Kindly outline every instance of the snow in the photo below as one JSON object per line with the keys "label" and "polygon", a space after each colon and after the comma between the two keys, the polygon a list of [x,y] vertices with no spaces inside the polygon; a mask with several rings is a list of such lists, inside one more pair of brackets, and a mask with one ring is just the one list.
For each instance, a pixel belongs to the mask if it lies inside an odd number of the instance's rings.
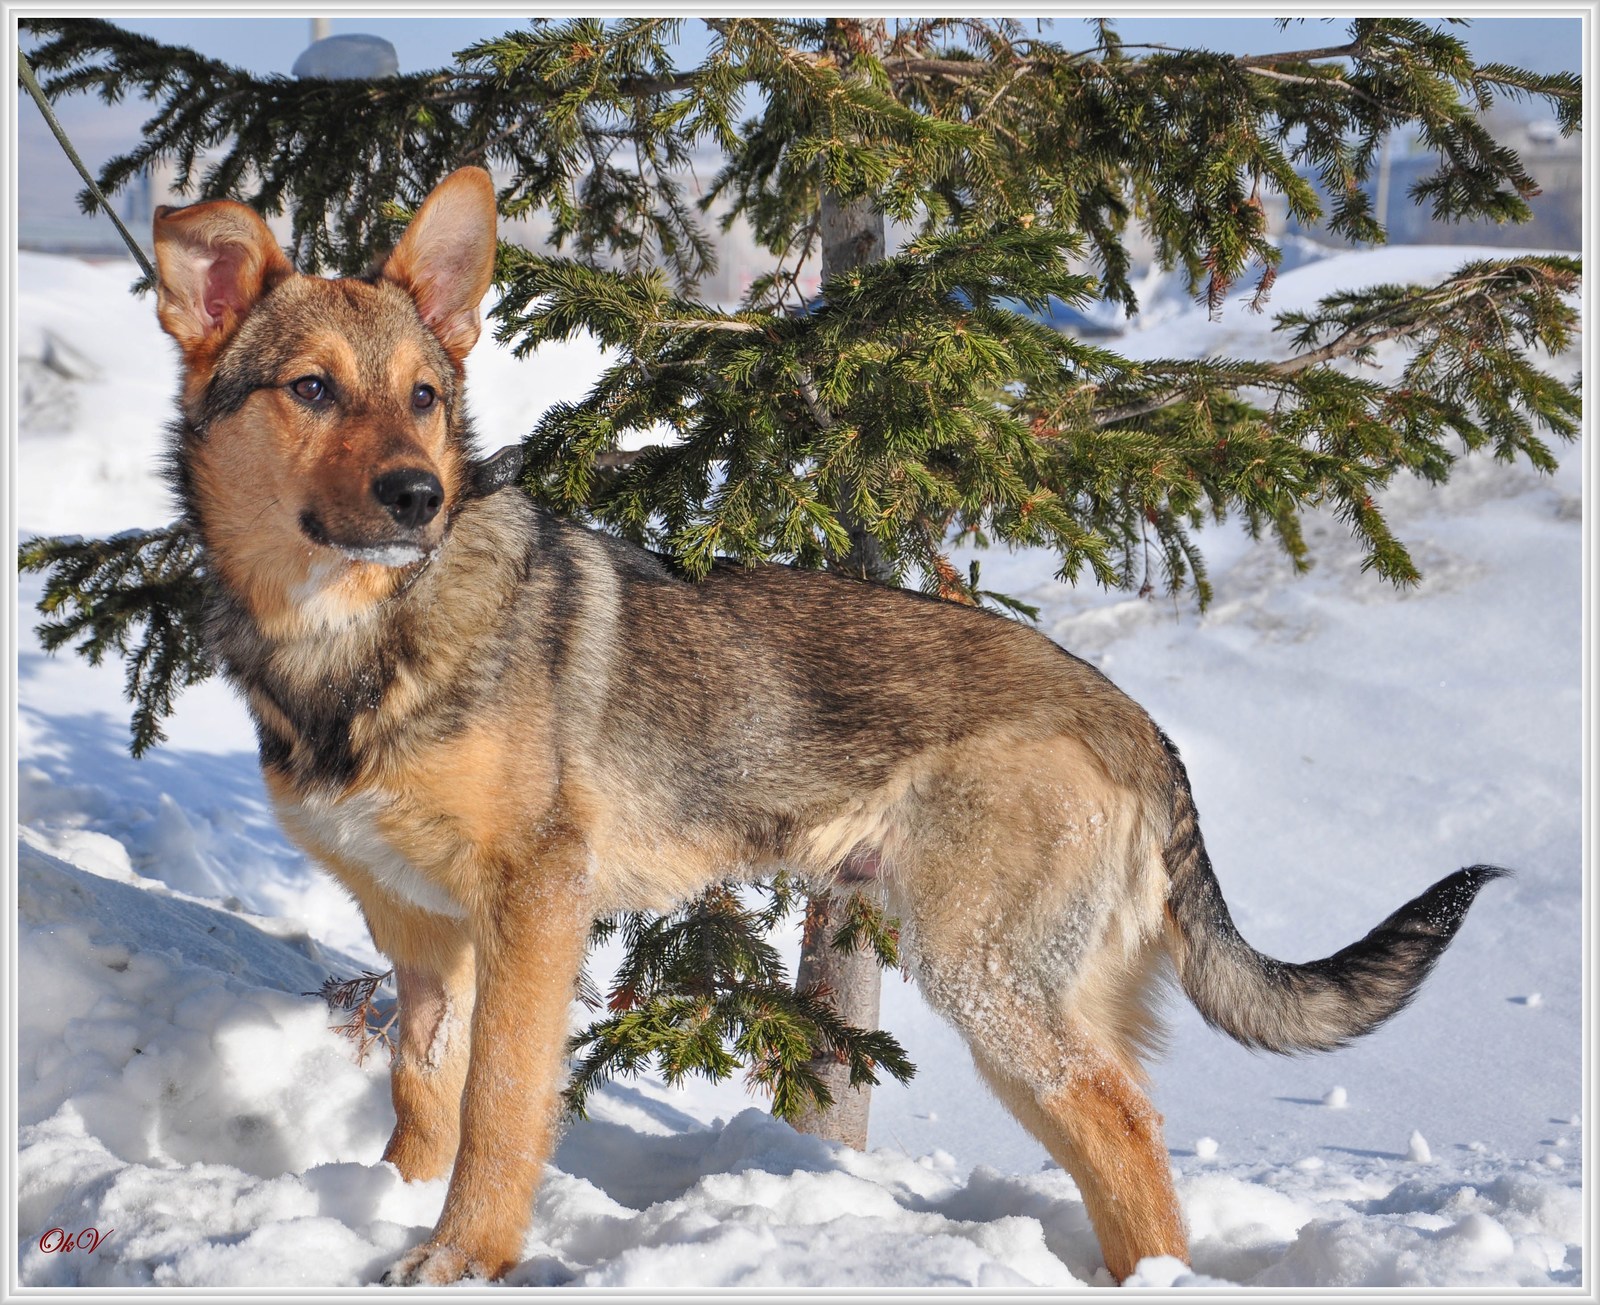
{"label": "snow", "polygon": [[[1217,595],[1211,607],[1060,587],[1039,555],[984,554],[985,585],[1042,605],[1042,628],[1142,700],[1182,748],[1223,890],[1246,938],[1285,960],[1331,954],[1450,869],[1480,861],[1514,866],[1516,877],[1491,885],[1413,1006],[1376,1034],[1333,1056],[1287,1060],[1249,1055],[1172,1000],[1170,1050],[1151,1070],[1192,1241],[1193,1264],[1146,1259],[1132,1281],[1144,1287],[1577,1287],[1584,1277],[1582,1010],[1581,452],[1572,450],[1553,477],[1468,458],[1443,490],[1397,483],[1385,501],[1426,576],[1418,590],[1398,592],[1366,573],[1336,520],[1307,524],[1317,564],[1305,578],[1233,528],[1202,535]],[[21,578],[17,624],[17,1273],[24,1286],[320,1288],[371,1283],[434,1223],[445,1182],[406,1185],[377,1160],[392,1121],[381,1053],[359,1064],[314,990],[379,962],[352,904],[276,830],[260,783],[245,711],[218,681],[185,694],[165,745],[137,763],[127,755],[121,667],[43,655],[32,633],[38,577]],[[911,1086],[876,1089],[870,1151],[860,1154],[793,1133],[736,1083],[669,1088],[652,1075],[606,1087],[554,1153],[512,1285],[622,1288],[1062,1288],[1109,1283],[1075,1185],[983,1090],[958,1037],[891,975],[882,1013],[920,1068]],[[18,536],[149,527],[171,516],[156,467],[174,389],[173,357],[127,267],[21,254],[16,292],[24,390],[16,455]],[[520,438],[547,403],[580,397],[600,357],[579,341],[520,364],[485,340],[470,360],[475,412],[486,450]],[[1306,261],[1279,279],[1270,309],[1301,307],[1338,286],[1439,276],[1485,251],[1408,247]],[[1270,320],[1231,304],[1220,321],[1171,310],[1118,344],[1145,357],[1266,349]],[[63,1236],[94,1228],[103,1239],[48,1252]]]}

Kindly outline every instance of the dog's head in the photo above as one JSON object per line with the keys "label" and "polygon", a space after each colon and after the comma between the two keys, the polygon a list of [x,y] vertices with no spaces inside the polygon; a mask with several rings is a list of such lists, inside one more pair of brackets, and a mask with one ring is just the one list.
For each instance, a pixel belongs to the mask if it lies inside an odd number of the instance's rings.
{"label": "dog's head", "polygon": [[481,332],[478,309],[491,278],[496,243],[493,183],[482,169],[462,168],[431,192],[395,249],[367,278],[330,280],[296,274],[263,221],[245,205],[224,201],[157,211],[154,226],[160,324],[181,346],[183,412],[175,475],[187,510],[198,523],[212,567],[255,616],[268,625],[336,624],[382,600],[440,545],[454,508],[468,489],[468,440],[463,409],[464,359]]}

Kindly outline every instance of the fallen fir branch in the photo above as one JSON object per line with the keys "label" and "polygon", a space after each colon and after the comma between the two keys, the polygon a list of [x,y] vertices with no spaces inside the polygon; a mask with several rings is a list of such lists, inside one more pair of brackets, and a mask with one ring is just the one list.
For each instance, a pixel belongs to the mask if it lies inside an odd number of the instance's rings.
{"label": "fallen fir branch", "polygon": [[363,1064],[375,1045],[382,1045],[392,1063],[397,1050],[392,1030],[400,1014],[399,1003],[392,999],[380,1002],[377,990],[395,974],[392,969],[382,972],[365,970],[355,978],[345,979],[329,976],[318,990],[301,995],[322,997],[331,1012],[349,1012],[347,1019],[329,1026],[331,1030],[353,1041],[356,1045],[357,1064]]}

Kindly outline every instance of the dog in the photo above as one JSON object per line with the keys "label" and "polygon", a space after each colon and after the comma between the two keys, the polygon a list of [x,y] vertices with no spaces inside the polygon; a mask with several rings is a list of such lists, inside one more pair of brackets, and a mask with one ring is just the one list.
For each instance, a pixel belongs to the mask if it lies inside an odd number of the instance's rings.
{"label": "dog", "polygon": [[450,1177],[438,1226],[383,1279],[407,1285],[499,1277],[516,1264],[556,1124],[571,1003],[591,920],[621,909],[666,909],[716,881],[788,867],[819,887],[865,884],[902,923],[903,953],[927,1000],[963,1033],[982,1078],[1078,1184],[1111,1275],[1122,1282],[1145,1255],[1189,1256],[1166,1151],[1139,1064],[1158,1034],[1151,993],[1170,972],[1209,1022],[1248,1046],[1286,1053],[1334,1048],[1384,1022],[1411,999],[1496,867],[1474,865],[1446,877],[1332,958],[1282,964],[1253,950],[1235,930],[1205,851],[1185,770],[1169,738],[1102,674],[1021,624],[984,611],[818,571],[720,565],[698,584],[677,576],[653,553],[551,515],[473,460],[463,381],[496,251],[496,200],[488,173],[465,167],[432,190],[391,254],[360,279],[297,275],[259,216],[230,200],[157,211],[158,319],[181,349],[181,388],[169,470],[185,516],[204,544],[208,646],[252,712],[266,786],[282,824],[352,894],[397,977],[401,1025],[392,1069],[393,1133],[382,1156],[408,1181]]}

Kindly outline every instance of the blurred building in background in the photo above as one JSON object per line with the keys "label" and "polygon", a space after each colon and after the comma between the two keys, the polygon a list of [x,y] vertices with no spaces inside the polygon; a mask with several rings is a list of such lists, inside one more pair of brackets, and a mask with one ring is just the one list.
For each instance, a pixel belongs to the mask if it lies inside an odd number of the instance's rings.
{"label": "blurred building in background", "polygon": [[[1583,152],[1581,133],[1563,139],[1553,118],[1528,118],[1526,109],[1516,106],[1496,107],[1483,116],[1485,124],[1493,138],[1515,151],[1541,190],[1529,200],[1532,219],[1522,224],[1497,224],[1491,221],[1443,222],[1434,220],[1429,205],[1413,202],[1412,187],[1437,168],[1437,160],[1414,139],[1391,136],[1383,165],[1364,188],[1374,201],[1374,213],[1388,229],[1390,244],[1481,245],[1575,251],[1581,249],[1583,224],[1582,200]],[[1305,227],[1287,220],[1280,197],[1276,216],[1282,230],[1340,244],[1347,243],[1318,226]]]}

